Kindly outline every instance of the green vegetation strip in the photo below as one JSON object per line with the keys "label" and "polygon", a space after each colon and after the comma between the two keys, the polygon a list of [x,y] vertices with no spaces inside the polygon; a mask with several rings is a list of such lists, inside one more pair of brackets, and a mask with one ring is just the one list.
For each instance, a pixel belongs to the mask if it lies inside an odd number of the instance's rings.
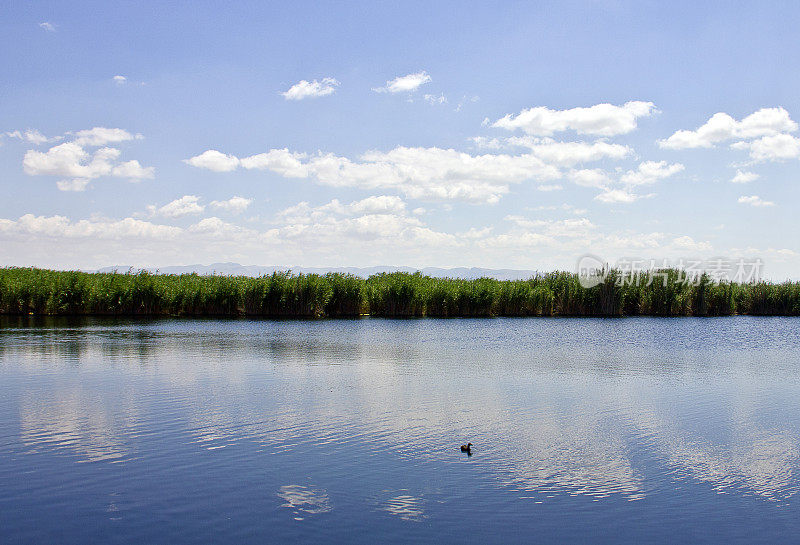
{"label": "green vegetation strip", "polygon": [[687,283],[679,270],[659,270],[652,277],[624,278],[613,269],[602,284],[591,288],[582,288],[576,273],[556,272],[533,277],[527,280],[504,281],[488,278],[472,280],[427,277],[420,274],[392,273],[374,275],[366,279],[344,274],[308,275],[283,272],[261,277],[180,275],[137,273],[91,273],[10,267],[0,269],[0,314],[29,315],[193,316],[348,317],[366,314],[390,317],[592,316],[714,316],[740,314],[759,315],[800,315],[800,283],[746,283],[715,282],[705,275]]}

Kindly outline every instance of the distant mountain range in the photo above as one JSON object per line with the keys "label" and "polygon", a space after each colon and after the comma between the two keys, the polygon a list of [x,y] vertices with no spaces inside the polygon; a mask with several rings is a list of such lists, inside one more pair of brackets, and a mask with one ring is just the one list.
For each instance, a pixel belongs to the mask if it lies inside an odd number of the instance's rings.
{"label": "distant mountain range", "polygon": [[[329,272],[346,273],[361,277],[365,277],[384,272],[407,272],[411,273],[419,271],[425,275],[433,277],[447,277],[467,279],[473,279],[485,277],[507,280],[527,279],[537,274],[537,271],[527,270],[472,268],[442,268],[428,267],[420,269],[400,266],[348,267],[315,268],[279,266],[247,266],[236,263],[213,263],[209,265],[198,264],[181,266],[170,266],[144,269],[150,272],[157,272],[167,274],[181,274],[196,273],[202,275],[216,274],[221,275],[249,276],[254,277],[271,274],[276,271],[285,271],[290,270],[295,273],[311,274],[309,273],[324,274]],[[129,266],[112,266],[102,268],[97,272],[126,272],[130,270],[137,272],[143,269]]]}

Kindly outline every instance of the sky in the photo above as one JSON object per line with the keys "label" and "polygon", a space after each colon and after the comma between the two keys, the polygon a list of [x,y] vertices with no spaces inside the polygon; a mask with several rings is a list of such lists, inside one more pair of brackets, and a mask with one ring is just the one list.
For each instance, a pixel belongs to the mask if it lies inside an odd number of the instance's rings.
{"label": "sky", "polygon": [[793,2],[287,2],[219,3],[195,2],[4,2],[0,14],[5,47],[0,48],[0,218],[0,265],[90,269],[117,265],[147,267],[223,262],[268,266],[327,267],[359,266],[466,267],[574,270],[579,257],[589,253],[610,264],[646,261],[673,264],[761,259],[763,276],[775,280],[800,279],[800,130],[800,4]]}

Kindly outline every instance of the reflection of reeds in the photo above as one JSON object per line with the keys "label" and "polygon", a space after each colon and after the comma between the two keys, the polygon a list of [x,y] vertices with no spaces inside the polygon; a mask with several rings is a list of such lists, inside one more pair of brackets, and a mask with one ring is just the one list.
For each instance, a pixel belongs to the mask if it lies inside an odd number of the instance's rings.
{"label": "reflection of reeds", "polygon": [[256,278],[249,277],[151,274],[147,272],[131,273],[89,273],[28,268],[0,268],[0,314],[86,315],[262,316],[275,317],[346,317],[367,313],[386,317],[591,316],[651,315],[658,316],[711,316],[741,314],[764,315],[800,315],[800,283],[747,283],[716,282],[704,274],[693,282],[684,282],[680,271],[670,269],[637,279],[625,278],[616,270],[610,271],[604,282],[592,288],[583,288],[574,273],[558,272],[535,276],[527,280],[507,281],[485,278],[472,280],[427,277],[419,273],[382,273],[363,279],[352,275],[333,273],[323,275],[280,272]]}

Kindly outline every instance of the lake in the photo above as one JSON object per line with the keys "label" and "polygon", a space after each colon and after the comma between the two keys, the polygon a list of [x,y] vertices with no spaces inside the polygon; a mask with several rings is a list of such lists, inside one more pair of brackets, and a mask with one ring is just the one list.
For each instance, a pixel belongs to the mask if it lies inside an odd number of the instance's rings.
{"label": "lake", "polygon": [[[0,318],[0,541],[11,543],[376,542],[502,543],[517,542],[677,542],[776,543],[796,539],[800,526],[800,318],[722,318],[329,320],[325,321],[41,319]],[[471,457],[458,449],[466,441],[474,444]]]}

